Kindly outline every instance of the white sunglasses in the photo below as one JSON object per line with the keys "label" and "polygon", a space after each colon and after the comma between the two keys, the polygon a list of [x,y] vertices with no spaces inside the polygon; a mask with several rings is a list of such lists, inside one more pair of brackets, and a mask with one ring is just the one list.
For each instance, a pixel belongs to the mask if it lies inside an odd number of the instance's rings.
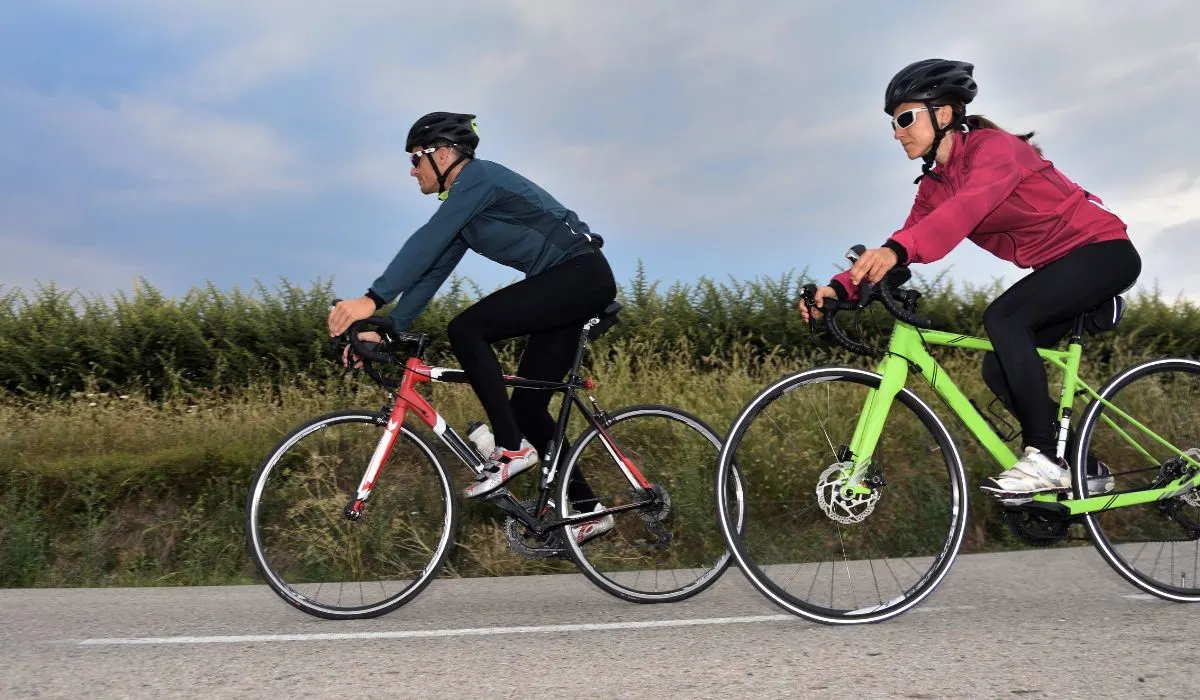
{"label": "white sunglasses", "polygon": [[430,147],[425,149],[410,153],[410,161],[414,168],[418,166],[422,156],[433,153],[443,146],[437,146],[435,147]]}
{"label": "white sunglasses", "polygon": [[893,129],[906,129],[912,126],[916,119],[916,115],[920,112],[929,111],[927,107],[920,107],[907,110],[895,116],[891,121]]}

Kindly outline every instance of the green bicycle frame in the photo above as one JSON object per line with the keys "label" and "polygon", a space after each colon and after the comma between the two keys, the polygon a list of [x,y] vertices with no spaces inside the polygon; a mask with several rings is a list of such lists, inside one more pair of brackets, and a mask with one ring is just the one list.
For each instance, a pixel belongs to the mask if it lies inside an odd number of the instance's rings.
{"label": "green bicycle frame", "polygon": [[[852,491],[869,492],[859,481],[864,474],[880,437],[894,398],[905,385],[911,368],[920,375],[943,400],[1003,470],[1010,468],[1019,460],[927,350],[926,346],[944,346],[979,351],[992,351],[992,342],[982,338],[940,331],[920,330],[910,324],[896,321],[887,352],[876,368],[882,379],[878,389],[870,389],[849,447],[855,462],[850,482]],[[1059,456],[1064,456],[1075,397],[1082,394],[1099,401],[1108,409],[1100,417],[1152,465],[1160,464],[1130,433],[1115,424],[1109,412],[1158,443],[1184,458],[1194,471],[1161,487],[1078,499],[1048,495],[1034,496],[1035,500],[1057,503],[1073,516],[1167,499],[1200,486],[1200,462],[1167,441],[1106,400],[1078,376],[1083,346],[1074,339],[1065,351],[1038,348],[1039,356],[1062,371],[1063,383],[1059,402],[1057,448]]]}

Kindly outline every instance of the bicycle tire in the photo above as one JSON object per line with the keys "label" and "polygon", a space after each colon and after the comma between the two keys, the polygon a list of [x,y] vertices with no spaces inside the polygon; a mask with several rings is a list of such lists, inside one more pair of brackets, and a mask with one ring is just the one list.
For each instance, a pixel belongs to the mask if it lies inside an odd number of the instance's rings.
{"label": "bicycle tire", "polygon": [[[341,512],[353,496],[367,463],[349,463],[341,485],[328,486],[329,476],[321,471],[325,463],[334,461],[315,452],[306,458],[299,451],[306,438],[327,435],[330,428],[346,425],[364,426],[365,434],[377,436],[365,449],[373,450],[385,427],[377,412],[346,410],[320,415],[294,429],[274,446],[258,469],[248,494],[246,508],[246,538],[253,562],[271,589],[289,604],[315,617],[341,620],[371,618],[391,612],[416,596],[438,575],[453,545],[458,525],[459,509],[453,486],[441,460],[425,439],[406,425],[401,426],[389,457],[390,463],[385,463],[360,521],[347,521]],[[362,581],[341,581],[337,604],[322,603],[296,588],[315,584],[286,579],[306,577],[291,571],[314,565],[297,561],[330,542],[337,545],[339,529],[349,545],[375,535],[369,531],[356,540],[357,526],[372,527],[386,537],[392,533],[378,525],[380,519],[368,520],[379,513],[385,501],[389,470],[405,445],[415,448],[414,454],[427,461],[434,474],[436,485],[425,492],[435,499],[439,496],[445,510],[430,517],[433,523],[440,521],[441,531],[426,563],[420,564],[416,577],[394,595],[385,593],[382,599],[367,604]],[[323,493],[319,499],[311,493],[314,487],[295,489],[307,499],[305,506],[281,505],[282,512],[290,516],[293,510],[312,515],[317,526],[327,525],[334,534],[327,537],[306,530],[305,536],[292,539],[262,522],[265,512],[273,512],[274,505],[265,505],[273,476],[278,472],[280,484],[300,470],[291,466],[279,467],[290,454],[289,463],[311,466],[310,473]],[[290,560],[282,553],[274,560],[269,542],[296,542],[304,553]],[[361,605],[344,605],[340,603],[345,586],[359,586]],[[379,547],[380,560],[398,561],[399,556]],[[401,517],[409,518],[418,514],[402,510]],[[337,564],[337,554],[324,558]],[[376,580],[382,590],[386,590],[384,579]],[[326,582],[316,582],[318,595]],[[280,572],[286,559],[289,570]],[[405,537],[421,537],[405,531]],[[419,567],[415,562],[405,571]]]}
{"label": "bicycle tire", "polygon": [[[844,572],[852,590],[844,608],[835,607],[833,587],[839,563],[830,561],[830,604],[826,605],[800,599],[771,577],[792,566],[794,580],[814,567],[812,591],[826,561],[759,562],[750,550],[745,538],[758,537],[753,516],[735,529],[727,501],[719,500],[718,507],[723,536],[744,575],[758,591],[782,609],[807,620],[828,625],[842,625],[881,622],[908,611],[929,596],[946,577],[959,551],[966,528],[968,506],[965,471],[953,438],[938,416],[912,391],[903,387],[897,395],[888,418],[890,426],[897,416],[896,407],[905,407],[933,438],[946,469],[949,502],[944,504],[949,526],[939,549],[931,544],[925,547],[932,552],[930,566],[923,574],[910,565],[919,578],[905,589],[885,558],[883,562],[902,592],[885,600],[876,578],[876,603],[861,605],[850,573],[852,565],[875,577],[874,561],[869,559],[869,569],[862,566],[863,560],[846,557],[842,528],[819,503],[820,482],[827,472],[823,471],[813,492],[813,482],[800,480],[793,488],[799,489],[796,499],[779,501],[774,510],[759,505],[755,498],[759,488],[753,464],[759,461],[751,452],[737,458],[745,496],[744,510],[760,518],[773,512],[793,523],[806,513],[814,512],[814,530],[832,527],[842,545]],[[801,388],[812,385],[828,393],[841,384],[873,390],[880,386],[881,374],[852,367],[831,366],[811,369],[786,376],[764,388],[746,404],[733,421],[719,458],[716,491],[719,499],[726,493],[726,483],[734,469],[734,461],[756,419],[775,402]],[[782,527],[770,528],[755,543],[785,542],[788,537],[797,537],[797,547],[806,535]],[[785,455],[801,468],[808,468],[803,453],[795,449],[794,436],[785,435],[781,443]],[[839,413],[848,434],[858,419],[857,412]],[[881,487],[881,496],[898,487],[892,478]],[[833,536],[819,533],[808,538],[813,542]],[[773,469],[779,468],[773,457],[762,461]],[[902,508],[910,506],[901,499],[891,499]],[[848,537],[858,534],[845,527]],[[809,415],[804,415],[796,421],[808,421]],[[879,443],[885,443],[887,427]]]}
{"label": "bicycle tire", "polygon": [[[568,528],[564,526],[562,539],[568,556],[591,582],[609,594],[626,601],[645,604],[678,602],[699,594],[713,584],[731,563],[730,551],[724,548],[716,524],[715,499],[708,490],[715,481],[712,477],[703,479],[703,495],[693,493],[685,502],[679,497],[689,485],[696,486],[696,465],[690,461],[682,468],[670,463],[662,470],[643,461],[639,466],[646,479],[664,487],[672,500],[668,517],[674,529],[671,553],[661,552],[673,568],[650,575],[645,569],[624,569],[627,555],[613,553],[620,543],[629,543],[645,527],[639,510],[631,510],[613,515],[622,522],[615,532],[602,535],[581,545],[566,535]],[[713,466],[722,440],[715,430],[695,416],[673,407],[660,405],[637,405],[623,408],[608,414],[603,429],[609,439],[614,431],[628,434],[615,440],[619,451],[639,453],[645,459],[655,449],[673,453],[680,447],[661,445],[661,429],[657,445],[638,445],[631,424],[638,420],[646,434],[654,432],[646,418],[663,419],[699,436],[711,449],[711,455],[684,455],[701,459],[701,464]],[[580,458],[589,447],[599,447],[597,461],[602,462],[608,455],[604,440],[595,426],[591,426],[575,441],[558,478],[557,497],[559,515],[563,517],[572,512],[568,492],[571,473],[580,466]],[[590,465],[584,472],[590,484],[603,481],[602,471]],[[659,589],[659,584],[669,573],[671,582],[666,589]],[[637,586],[643,579],[654,583],[653,590]],[[622,563],[609,573],[604,570],[609,561]],[[614,482],[625,478],[619,469],[612,469]],[[704,450],[699,440],[687,450]],[[699,570],[700,574],[687,581],[688,572]],[[682,511],[687,513],[688,522],[680,523]],[[677,544],[680,536],[684,537],[686,544]],[[630,548],[636,552],[638,547],[631,543]]]}
{"label": "bicycle tire", "polygon": [[[1083,521],[1093,544],[1103,559],[1123,578],[1137,588],[1159,598],[1176,602],[1200,602],[1200,585],[1196,585],[1200,570],[1200,540],[1183,533],[1185,545],[1177,559],[1173,540],[1170,554],[1163,562],[1164,541],[1155,555],[1152,572],[1141,572],[1135,563],[1150,543],[1141,544],[1133,561],[1119,550],[1115,540],[1120,532],[1165,532],[1163,526],[1168,520],[1160,509],[1178,498],[1084,515]],[[1136,401],[1137,394],[1126,392],[1127,399],[1121,399],[1122,392],[1141,380],[1168,372],[1182,372],[1196,376],[1195,390],[1200,384],[1200,362],[1182,358],[1162,358],[1138,363],[1114,375],[1098,393],[1102,398],[1131,413],[1125,401]],[[1073,497],[1088,498],[1087,461],[1089,454],[1100,453],[1108,462],[1108,452],[1095,441],[1099,420],[1107,408],[1099,401],[1092,401],[1080,420],[1072,463]],[[1148,411],[1179,404],[1191,408],[1193,392],[1172,380],[1182,402],[1164,398],[1159,390],[1153,388],[1153,405],[1143,403],[1143,410]],[[1129,472],[1128,477],[1117,473],[1116,490],[1127,491],[1136,472]],[[1153,575],[1161,563],[1169,572],[1173,582],[1163,581]],[[1186,502],[1179,505],[1191,508],[1191,516],[1200,518],[1200,509]],[[1136,513],[1148,515],[1146,522],[1131,522]],[[1194,441],[1183,449],[1200,447],[1200,439]],[[1133,418],[1148,424],[1143,414],[1134,414]],[[1182,573],[1179,583],[1174,583],[1176,571]],[[1187,585],[1187,573],[1191,573],[1192,585]],[[1180,560],[1190,560],[1190,565],[1184,565]],[[1158,509],[1159,513],[1151,513],[1150,508]]]}

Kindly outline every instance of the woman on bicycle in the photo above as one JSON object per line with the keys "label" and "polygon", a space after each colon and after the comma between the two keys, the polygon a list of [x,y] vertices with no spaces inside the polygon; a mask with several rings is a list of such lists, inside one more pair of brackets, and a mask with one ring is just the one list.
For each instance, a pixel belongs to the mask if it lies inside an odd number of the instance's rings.
{"label": "woman on bicycle", "polygon": [[[572,363],[583,324],[616,298],[614,275],[600,249],[604,241],[572,212],[533,182],[502,165],[473,157],[479,141],[474,115],[434,112],[419,118],[409,131],[405,148],[410,152],[411,172],[423,194],[437,194],[443,202],[428,222],[416,231],[361,298],[341,302],[328,314],[329,335],[342,335],[353,321],[367,318],[399,296],[390,317],[402,331],[417,317],[468,250],[525,273],[524,279],[483,298],[451,320],[447,331],[452,349],[491,422],[496,445],[480,478],[463,490],[466,498],[485,495],[535,464],[553,436],[555,421],[548,411],[550,392],[516,388],[509,399],[492,342],[529,335],[518,369],[519,377],[561,382]],[[571,484],[573,502],[591,505],[596,500],[584,481]],[[609,516],[598,527],[588,527],[588,536],[598,535],[613,518]]]}
{"label": "woman on bicycle", "polygon": [[[1073,319],[1129,288],[1140,274],[1142,260],[1128,237],[1125,224],[1096,197],[1065,177],[1030,141],[1033,133],[1014,136],[984,117],[966,114],[966,107],[978,94],[971,63],[929,58],[908,65],[894,76],[885,92],[885,111],[891,118],[893,134],[911,161],[920,157],[924,162],[914,203],[905,224],[876,249],[866,251],[851,267],[818,290],[818,299],[855,300],[861,282],[878,282],[893,266],[939,261],[965,238],[1002,259],[1033,270],[990,303],[984,314],[984,326],[995,351],[984,356],[983,379],[1020,421],[1024,451],[1015,466],[983,481],[981,488],[1003,498],[1070,489],[1070,473],[1066,463],[1056,455],[1055,402],[1048,400],[1048,378],[1037,348],[1055,345],[1071,330]],[[1095,494],[1113,489],[1113,479],[1099,462],[1089,465],[1089,490]],[[802,300],[799,310],[807,320],[809,313]]]}

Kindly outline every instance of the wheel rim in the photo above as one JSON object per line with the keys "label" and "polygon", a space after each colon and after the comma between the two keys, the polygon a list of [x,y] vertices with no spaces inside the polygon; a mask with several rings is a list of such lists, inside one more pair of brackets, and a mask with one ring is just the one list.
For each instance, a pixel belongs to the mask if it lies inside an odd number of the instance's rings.
{"label": "wheel rim", "polygon": [[282,598],[309,612],[331,616],[372,616],[392,609],[417,593],[436,573],[454,536],[450,486],[428,446],[403,429],[357,522],[346,519],[342,512],[352,497],[382,430],[370,414],[355,414],[317,421],[289,437],[266,461],[251,495],[248,517],[252,552],[259,570]]}
{"label": "wheel rim", "polygon": [[[676,600],[698,592],[715,581],[729,564],[730,556],[719,531],[713,489],[720,438],[707,426],[688,414],[664,407],[634,407],[612,414],[613,423],[604,428],[622,452],[632,460],[647,479],[663,490],[670,502],[666,517],[659,522],[670,538],[665,544],[651,521],[662,515],[632,510],[614,515],[614,530],[581,544],[568,540],[567,547],[581,570],[609,592],[646,602]],[[569,504],[571,514],[581,506],[568,497],[569,472],[581,467],[598,499],[608,507],[645,499],[643,495],[635,493],[616,466],[598,433],[591,429],[574,446],[563,474],[558,497]]]}
{"label": "wheel rim", "polygon": [[[823,508],[818,487],[839,479],[839,449],[849,443],[869,389],[878,385],[878,374],[849,368],[811,370],[784,379],[761,391],[736,418],[721,456],[722,467],[736,463],[742,473],[748,517],[741,533],[735,533],[723,518],[723,531],[743,572],[761,592],[786,610],[815,621],[836,624],[877,621],[905,612],[929,595],[946,575],[961,545],[966,523],[965,477],[960,458],[946,428],[924,402],[907,389],[897,394],[871,465],[885,481],[874,504],[841,502],[842,510]],[[831,514],[847,517],[852,522],[838,522]]]}

